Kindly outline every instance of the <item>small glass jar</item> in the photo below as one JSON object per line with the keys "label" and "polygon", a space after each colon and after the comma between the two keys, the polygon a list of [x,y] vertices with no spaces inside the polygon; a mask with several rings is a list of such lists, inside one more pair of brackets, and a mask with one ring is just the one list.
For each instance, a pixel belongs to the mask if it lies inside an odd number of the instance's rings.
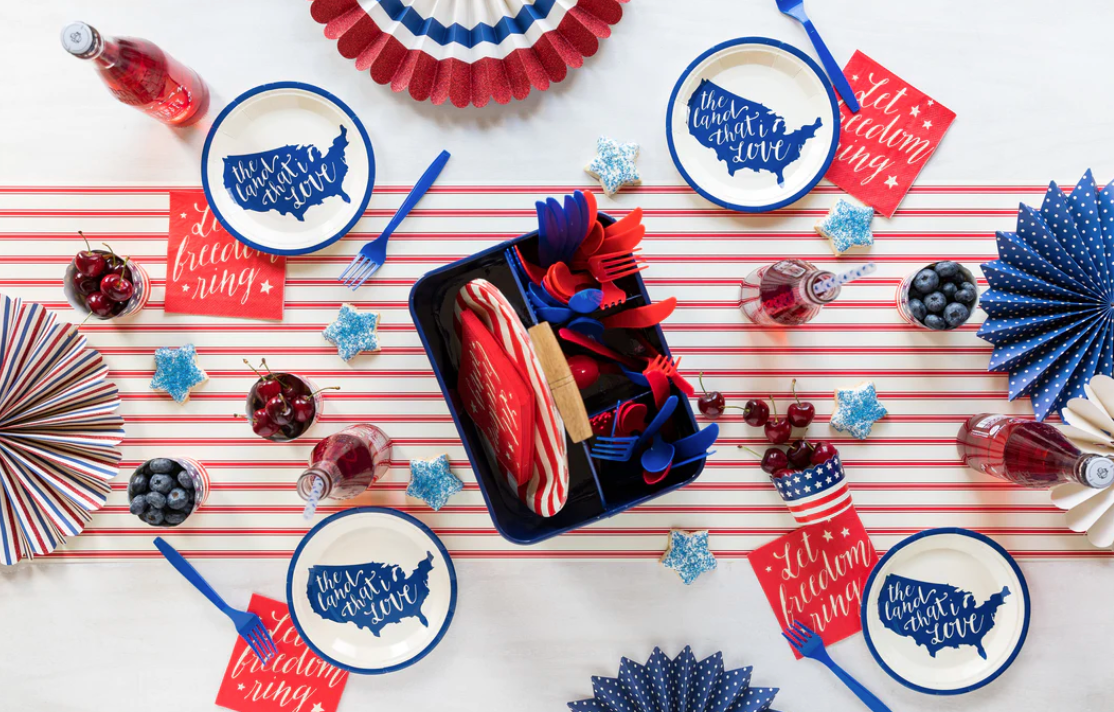
{"label": "small glass jar", "polygon": [[[910,307],[912,285],[914,280],[919,273],[926,269],[933,269],[939,262],[934,262],[915,270],[904,277],[898,287],[896,295],[896,303],[899,316],[906,322],[918,328],[930,331],[934,330],[915,317]],[[953,282],[967,282],[976,286],[975,293],[975,300],[970,304],[965,304],[970,313],[965,323],[973,316],[978,303],[978,291],[975,276],[965,267],[959,264],[959,276]],[[934,331],[946,331],[955,329],[962,325],[952,326],[947,326],[945,321],[945,327]]]}
{"label": "small glass jar", "polygon": [[[106,317],[92,315],[93,318],[105,321],[126,317],[135,314],[145,307],[150,297],[151,285],[149,275],[140,265],[129,259],[126,265],[131,274],[134,293],[119,313]],[[87,279],[101,279],[99,278],[85,278],[76,271],[76,255],[67,267],[63,281],[63,289],[67,302],[84,319],[92,314],[86,305],[84,297],[81,293],[79,283]],[[108,258],[112,253],[101,250],[92,251]]]}
{"label": "small glass jar", "polygon": [[265,382],[273,379],[278,381],[285,389],[291,385],[299,391],[299,395],[309,396],[313,405],[312,419],[304,423],[292,422],[293,428],[288,427],[277,430],[273,435],[262,437],[273,442],[286,442],[299,438],[311,429],[317,422],[322,412],[323,404],[323,398],[320,391],[311,379],[290,373],[280,372],[271,374],[256,381],[247,394],[245,404],[245,415],[249,423],[254,424],[254,416],[255,410],[264,407],[265,403],[258,394],[259,387]]}

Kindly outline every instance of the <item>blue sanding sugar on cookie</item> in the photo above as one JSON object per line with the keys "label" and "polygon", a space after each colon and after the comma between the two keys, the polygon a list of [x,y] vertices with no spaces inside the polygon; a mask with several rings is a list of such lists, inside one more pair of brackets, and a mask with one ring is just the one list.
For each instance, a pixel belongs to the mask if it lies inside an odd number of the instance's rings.
{"label": "blue sanding sugar on cookie", "polygon": [[852,389],[837,389],[835,396],[836,408],[831,417],[830,422],[831,427],[840,432],[848,432],[854,437],[861,440],[866,439],[870,434],[874,423],[888,414],[887,410],[878,400],[874,383],[867,381]]}
{"label": "blue sanding sugar on cookie", "polygon": [[829,240],[834,253],[838,255],[855,246],[872,246],[874,241],[871,226],[874,213],[873,208],[860,205],[841,197],[830,210],[827,216],[819,221],[815,227],[816,232]]}
{"label": "blue sanding sugar on cookie", "polygon": [[717,561],[708,548],[708,539],[709,535],[707,531],[699,531],[689,532],[678,530],[670,530],[669,547],[662,559],[662,563],[668,568],[677,571],[683,581],[687,585],[693,583],[703,572],[717,569]]}
{"label": "blue sanding sugar on cookie", "polygon": [[407,495],[421,499],[436,511],[440,510],[450,497],[463,489],[463,482],[450,471],[448,455],[443,455],[430,459],[410,461],[411,479],[406,491]]}
{"label": "blue sanding sugar on cookie", "polygon": [[365,351],[379,351],[377,331],[380,314],[369,312],[360,312],[349,304],[343,304],[336,320],[323,331],[323,336],[337,347],[338,355],[346,361]]}
{"label": "blue sanding sugar on cookie", "polygon": [[191,343],[178,348],[165,347],[155,350],[156,370],[150,384],[150,388],[166,391],[176,402],[183,403],[188,399],[192,388],[206,381],[209,376],[195,364],[196,353],[195,348]]}
{"label": "blue sanding sugar on cookie", "polygon": [[634,185],[640,183],[640,176],[635,162],[640,146],[636,143],[621,144],[610,138],[601,136],[597,142],[597,153],[585,169],[587,173],[596,178],[607,195],[613,195],[625,185]]}

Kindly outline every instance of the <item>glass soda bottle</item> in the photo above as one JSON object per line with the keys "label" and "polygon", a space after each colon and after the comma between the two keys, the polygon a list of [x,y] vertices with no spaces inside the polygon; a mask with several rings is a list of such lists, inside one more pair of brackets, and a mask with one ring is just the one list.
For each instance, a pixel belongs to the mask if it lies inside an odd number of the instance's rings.
{"label": "glass soda bottle", "polygon": [[83,22],[73,22],[62,30],[62,44],[65,49],[80,59],[92,60],[102,80],[116,98],[171,126],[182,127],[191,125],[203,117],[209,105],[210,97],[208,87],[197,74],[171,57],[154,44],[144,39],[102,37],[96,29]]}
{"label": "glass soda bottle", "polygon": [[818,282],[833,277],[833,273],[819,269],[807,261],[796,259],[785,259],[770,265],[762,266],[750,273],[743,281],[741,292],[741,309],[748,318],[756,324],[790,326],[803,324],[815,318],[824,306],[839,297],[841,289],[838,285],[817,294],[814,287]]}
{"label": "glass soda bottle", "polygon": [[1104,488],[1114,482],[1114,461],[1105,456],[1083,453],[1052,425],[1006,415],[984,413],[971,416],[961,427],[957,436],[957,451],[968,467],[1026,488],[1043,489],[1062,482],[1074,482],[1094,488]]}
{"label": "glass soda bottle", "polygon": [[314,448],[309,459],[309,466],[298,479],[297,490],[300,496],[307,501],[307,513],[311,515],[318,501],[323,498],[346,499],[360,495],[389,471],[392,446],[390,437],[378,427],[367,424],[360,424],[345,429],[321,440]]}

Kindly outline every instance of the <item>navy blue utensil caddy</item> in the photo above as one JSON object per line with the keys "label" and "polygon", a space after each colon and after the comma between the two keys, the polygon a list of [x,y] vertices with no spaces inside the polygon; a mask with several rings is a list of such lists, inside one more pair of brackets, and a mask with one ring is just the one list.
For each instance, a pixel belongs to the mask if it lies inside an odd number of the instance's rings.
{"label": "navy blue utensil caddy", "polygon": [[[544,518],[530,511],[512,491],[483,446],[481,436],[470,418],[462,417],[458,392],[453,320],[454,299],[461,287],[476,278],[486,279],[502,291],[528,329],[539,322],[527,298],[525,277],[506,260],[505,251],[517,245],[527,259],[536,260],[538,232],[531,232],[427,273],[416,282],[410,294],[410,312],[463,444],[496,529],[507,539],[518,544],[532,544],[624,511],[689,483],[701,474],[705,460],[672,469],[664,480],[652,485],[645,484],[637,455],[628,463],[594,460],[588,456],[591,440],[578,444],[568,443],[569,496],[565,506],[556,516]],[[614,408],[618,402],[633,399],[652,403],[648,389],[637,386],[622,374],[602,374],[597,383],[581,392],[590,416]],[[699,429],[687,397],[671,384],[671,392],[682,401],[666,426],[668,440],[693,435]],[[670,353],[660,326],[635,331],[608,330],[604,342],[629,354],[634,342],[624,343],[630,333],[637,333],[662,354]],[[608,313],[651,303],[640,273],[615,282],[629,296],[626,304]],[[606,226],[615,220],[601,211],[598,219]],[[581,353],[580,347],[565,345],[568,353]]]}

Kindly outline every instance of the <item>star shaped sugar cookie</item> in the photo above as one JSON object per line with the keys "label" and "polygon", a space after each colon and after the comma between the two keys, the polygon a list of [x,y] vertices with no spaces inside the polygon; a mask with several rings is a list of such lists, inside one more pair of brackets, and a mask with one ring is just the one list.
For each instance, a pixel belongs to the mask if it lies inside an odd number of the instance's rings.
{"label": "star shaped sugar cookie", "polygon": [[411,480],[406,490],[406,494],[423,500],[435,511],[441,510],[450,497],[463,489],[463,482],[451,472],[447,454],[428,459],[418,459],[410,461]]}
{"label": "star shaped sugar cookie", "polygon": [[874,241],[871,225],[874,214],[874,208],[863,206],[860,202],[840,197],[832,207],[826,217],[818,221],[814,228],[817,233],[829,240],[832,251],[837,256],[856,246],[872,246]]}
{"label": "star shaped sugar cookie", "polygon": [[349,304],[343,304],[337,318],[322,332],[325,339],[334,344],[340,357],[347,362],[360,353],[380,351],[377,332],[380,314],[372,312],[361,312]]}
{"label": "star shaped sugar cookie", "polygon": [[597,141],[596,155],[584,170],[599,181],[601,187],[608,196],[612,196],[625,185],[635,185],[641,182],[635,161],[639,151],[639,145],[635,143],[622,144],[610,138],[601,136]]}
{"label": "star shaped sugar cookie", "polygon": [[669,536],[669,547],[661,560],[664,566],[677,572],[686,585],[693,583],[703,572],[713,570],[717,567],[717,561],[708,548],[708,539],[709,535],[707,531],[693,531],[671,530]]}
{"label": "star shaped sugar cookie", "polygon": [[860,440],[866,439],[870,434],[874,423],[887,415],[887,410],[878,400],[874,384],[868,380],[851,389],[837,389],[835,393],[835,409],[830,420],[831,427],[840,432],[846,432]]}
{"label": "star shaped sugar cookie", "polygon": [[189,400],[191,389],[209,380],[207,374],[195,364],[196,350],[191,343],[178,348],[165,347],[155,350],[156,371],[150,383],[150,388],[156,390],[165,390],[177,403],[184,403]]}

